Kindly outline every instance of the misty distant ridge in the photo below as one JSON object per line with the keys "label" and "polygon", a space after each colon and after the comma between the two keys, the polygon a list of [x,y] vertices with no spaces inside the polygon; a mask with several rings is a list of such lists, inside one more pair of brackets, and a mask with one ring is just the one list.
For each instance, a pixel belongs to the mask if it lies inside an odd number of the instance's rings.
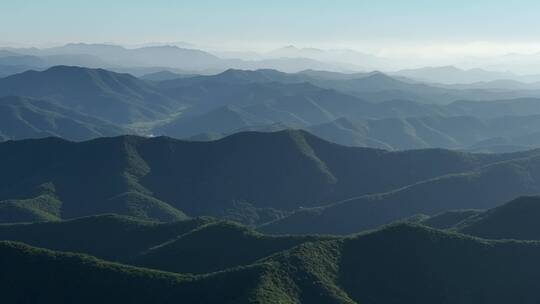
{"label": "misty distant ridge", "polygon": [[[290,72],[295,72],[306,69],[313,68],[338,71],[353,70],[353,67],[342,64],[334,64],[307,58],[273,58],[269,57],[258,60],[247,60],[235,58],[227,59],[218,57],[208,52],[193,48],[185,48],[169,45],[149,46],[137,48],[127,48],[115,45],[103,44],[72,43],[63,46],[43,49],[31,48],[4,48],[4,50],[23,56],[32,56],[41,57],[55,55],[89,55],[97,57],[105,62],[99,67],[109,68],[136,67],[157,67],[179,69],[189,72],[213,73],[231,68],[247,69],[272,68]],[[72,65],[88,66],[82,63]]]}
{"label": "misty distant ridge", "polygon": [[[14,72],[9,67],[17,66],[36,69],[43,69],[56,65],[73,65],[87,67],[102,68],[131,73],[138,76],[159,72],[164,70],[179,74],[215,74],[231,68],[248,70],[265,69],[274,69],[286,72],[298,72],[306,70],[321,70],[351,74],[379,70],[394,76],[408,78],[416,81],[445,84],[467,84],[500,80],[510,80],[529,83],[540,81],[540,76],[531,74],[531,71],[511,72],[497,72],[501,70],[509,71],[513,69],[500,67],[478,60],[480,67],[469,69],[460,69],[453,66],[435,66],[399,70],[400,64],[391,59],[348,49],[333,49],[301,48],[291,45],[266,52],[239,51],[235,52],[213,49],[207,50],[185,42],[181,43],[151,43],[128,47],[106,44],[70,43],[63,46],[47,48],[13,48],[7,47],[0,49],[0,77]],[[514,61],[519,64],[538,61],[535,55],[526,55],[510,54],[502,57],[509,61]]]}
{"label": "misty distant ridge", "polygon": [[316,48],[299,48],[293,45],[289,45],[263,54],[261,55],[272,58],[308,58],[324,62],[331,62],[345,64],[349,64],[352,68],[365,70],[382,69],[390,69],[392,65],[389,59],[382,58],[377,56],[348,49],[340,49],[324,50]]}
{"label": "misty distant ridge", "polygon": [[467,70],[458,68],[453,66],[443,66],[439,67],[429,67],[414,69],[401,70],[390,74],[397,76],[402,76],[421,81],[433,83],[448,84],[471,84],[488,83],[496,81],[514,81],[530,83],[540,81],[540,75],[519,75],[509,72],[500,72],[490,71],[479,68],[467,69]]}
{"label": "misty distant ridge", "polygon": [[512,79],[518,76],[509,72],[492,72],[477,68],[466,70],[451,66],[441,66],[439,67],[428,67],[416,69],[408,69],[395,72],[394,75],[404,76],[419,80],[438,83],[449,84],[455,84],[472,83],[484,81],[489,81],[505,79]]}
{"label": "misty distant ridge", "polygon": [[[5,108],[0,126],[0,140],[43,137],[54,135],[76,140],[126,133],[145,135],[166,135],[181,138],[218,138],[243,130],[270,131],[291,128],[307,130],[330,141],[352,146],[376,147],[391,150],[437,147],[491,152],[523,150],[540,146],[540,134],[537,130],[540,112],[540,90],[523,83],[513,89],[502,89],[433,85],[377,72],[348,74],[310,69],[295,73],[286,73],[272,69],[247,70],[231,69],[212,75],[195,75],[174,73],[165,70],[138,78],[126,73],[118,73],[105,69],[93,69],[70,66],[55,66],[43,71],[27,71],[0,79],[0,107]],[[72,125],[71,132],[64,132],[60,125]],[[504,125],[512,123],[505,131]]]}

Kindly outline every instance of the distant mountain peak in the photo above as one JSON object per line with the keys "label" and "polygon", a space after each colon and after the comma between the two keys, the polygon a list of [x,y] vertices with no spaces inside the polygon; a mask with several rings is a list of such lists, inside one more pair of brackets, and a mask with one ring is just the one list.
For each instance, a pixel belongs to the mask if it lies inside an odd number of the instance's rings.
{"label": "distant mountain peak", "polygon": [[368,79],[372,80],[388,82],[392,82],[397,83],[402,81],[400,81],[384,73],[378,71],[374,71],[370,73],[363,79]]}
{"label": "distant mountain peak", "polygon": [[94,47],[104,48],[113,49],[125,49],[123,46],[111,44],[103,43],[89,43],[80,42],[76,43],[68,43],[63,46],[63,47],[68,48],[79,47],[83,47],[87,48]]}
{"label": "distant mountain peak", "polygon": [[291,50],[293,49],[296,50],[300,49],[293,45],[288,45],[281,48],[282,49],[287,49]]}

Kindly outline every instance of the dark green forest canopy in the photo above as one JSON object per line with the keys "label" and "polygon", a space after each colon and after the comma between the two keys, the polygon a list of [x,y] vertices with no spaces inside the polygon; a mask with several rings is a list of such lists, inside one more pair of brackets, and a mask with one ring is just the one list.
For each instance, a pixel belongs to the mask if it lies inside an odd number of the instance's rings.
{"label": "dark green forest canopy", "polygon": [[[0,241],[0,263],[4,273],[0,278],[2,286],[12,286],[1,295],[9,303],[40,300],[45,303],[70,301],[112,303],[116,301],[129,301],[133,303],[152,301],[167,303],[182,299],[194,303],[307,303],[319,302],[342,303],[361,303],[368,300],[372,303],[387,303],[393,300],[420,303],[446,302],[453,303],[507,303],[519,295],[518,303],[534,303],[539,300],[537,291],[540,268],[537,257],[540,253],[539,242],[490,241],[410,224],[396,224],[377,231],[339,239],[315,239],[263,258],[249,266],[233,267],[226,271],[196,276],[162,272],[107,262],[83,255],[50,251],[12,242]],[[268,241],[282,242],[277,237]],[[182,248],[177,248],[180,258]],[[201,259],[213,257],[200,255]],[[175,258],[167,254],[166,259]]]}
{"label": "dark green forest canopy", "polygon": [[[168,222],[199,216],[212,216],[237,221],[254,226],[265,224],[261,231],[276,233],[351,233],[369,229],[420,213],[433,214],[457,208],[490,208],[518,196],[538,193],[538,163],[536,150],[505,154],[476,154],[437,149],[391,152],[377,149],[346,147],[330,143],[303,131],[282,131],[271,133],[245,132],[212,142],[182,141],[164,137],[150,138],[131,136],[104,138],[83,142],[71,142],[55,138],[0,142],[0,206],[2,223],[58,220],[109,213],[131,216],[145,220]],[[319,224],[318,220],[334,214],[339,215],[342,210],[347,210],[335,225]],[[361,220],[371,205],[381,214]],[[315,230],[307,227],[306,219],[315,219]],[[503,183],[506,187],[492,187]],[[399,203],[400,208],[389,207]]]}

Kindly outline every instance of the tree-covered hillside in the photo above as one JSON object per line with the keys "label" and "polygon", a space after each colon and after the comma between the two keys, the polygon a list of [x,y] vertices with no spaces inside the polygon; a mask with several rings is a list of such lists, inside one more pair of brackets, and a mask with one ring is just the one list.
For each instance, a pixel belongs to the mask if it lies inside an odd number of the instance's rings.
{"label": "tree-covered hillside", "polygon": [[[249,266],[235,267],[219,272],[201,275],[176,274],[116,264],[79,254],[56,252],[7,241],[0,242],[1,285],[10,287],[3,290],[2,299],[7,303],[34,302],[47,303],[64,302],[95,303],[114,303],[126,301],[133,303],[145,303],[149,302],[170,303],[180,300],[192,303],[401,303],[537,303],[540,299],[537,293],[540,269],[538,258],[540,247],[538,242],[489,241],[463,235],[431,229],[420,225],[401,224],[390,226],[377,231],[339,239],[316,239],[261,259]],[[213,256],[199,255],[200,259],[214,259]]]}
{"label": "tree-covered hillside", "polygon": [[[326,205],[351,197],[388,191],[444,175],[470,171],[495,162],[535,155],[535,151],[511,154],[489,155],[463,153],[436,149],[398,152],[388,152],[383,150],[345,147],[330,143],[302,131],[283,131],[272,133],[245,132],[218,141],[206,142],[181,141],[163,137],[149,138],[130,136],[104,138],[78,143],[52,138],[0,143],[0,207],[9,211],[4,214],[5,222],[68,218],[108,213],[122,214],[148,220],[172,221],[191,216],[212,215],[256,225],[278,219],[300,208]],[[519,190],[499,188],[507,196]],[[437,181],[423,182],[433,186],[433,191],[438,191]]]}

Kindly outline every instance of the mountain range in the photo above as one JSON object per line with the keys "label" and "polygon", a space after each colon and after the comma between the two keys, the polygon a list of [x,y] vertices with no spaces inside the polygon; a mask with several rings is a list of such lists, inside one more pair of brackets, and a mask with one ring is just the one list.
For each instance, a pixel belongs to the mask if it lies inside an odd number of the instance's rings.
{"label": "mountain range", "polygon": [[391,73],[391,75],[405,77],[419,81],[431,83],[436,83],[450,85],[455,85],[455,87],[483,88],[500,89],[509,89],[518,85],[522,88],[527,88],[531,89],[537,87],[540,80],[540,75],[519,75],[509,72],[500,72],[492,71],[476,68],[466,70],[451,66],[442,66],[438,67],[427,67],[423,68],[402,70]]}
{"label": "mountain range", "polygon": [[[490,208],[521,195],[530,195],[539,193],[537,169],[538,159],[536,152],[532,151],[529,156],[494,163],[466,172],[444,175],[429,179],[384,193],[368,195],[350,199],[323,207],[300,210],[286,217],[264,225],[260,230],[266,233],[319,233],[346,234],[377,227],[386,223],[420,214],[433,215],[450,209],[483,209]],[[492,185],[506,185],[499,188],[493,188]]]}
{"label": "mountain range", "polygon": [[[114,263],[77,253],[68,253],[39,248],[12,241],[0,241],[1,266],[4,274],[0,279],[3,286],[12,286],[4,291],[2,298],[9,302],[25,302],[39,300],[43,302],[66,301],[86,295],[81,303],[101,302],[108,303],[128,300],[133,303],[185,301],[207,303],[315,303],[388,303],[395,299],[418,303],[448,302],[453,303],[504,303],[515,300],[518,294],[520,303],[533,303],[538,300],[536,280],[540,269],[536,258],[540,250],[537,242],[523,241],[491,241],[411,224],[395,224],[376,231],[345,238],[313,237],[268,237],[234,224],[185,221],[172,224],[152,224],[119,217],[96,217],[52,224],[40,224],[0,226],[0,234],[7,239],[20,238],[32,243],[39,243],[47,249],[59,246],[36,236],[39,230],[54,239],[59,237],[53,230],[86,233],[117,226],[120,234],[112,237],[96,232],[88,235],[92,243],[69,238],[59,243],[61,247],[81,252],[97,252],[104,250],[102,255],[115,256],[124,249],[105,245],[124,234],[128,245],[143,251],[139,256],[124,263],[152,265],[152,261],[159,261],[159,267],[170,272],[166,272]],[[201,274],[173,273],[183,267],[205,270],[226,268],[220,271]],[[161,241],[171,239],[147,251],[142,248]]]}
{"label": "mountain range", "polygon": [[259,69],[266,68],[277,69],[288,72],[296,72],[311,68],[315,68],[323,70],[343,71],[352,69],[350,64],[321,61],[307,57],[281,57],[277,58],[272,56],[257,59],[223,58],[214,55],[209,52],[184,45],[180,47],[176,45],[155,45],[130,48],[109,44],[70,43],[62,46],[47,48],[4,48],[0,50],[0,64],[10,66],[23,64],[35,68],[46,68],[56,65],[75,65],[96,68],[104,68],[116,70],[131,69],[137,69],[160,68],[170,70],[180,70],[192,73],[220,72],[230,68],[245,69]]}
{"label": "mountain range", "polygon": [[540,211],[540,198],[537,196],[521,197],[502,205],[483,212],[472,215],[452,225],[449,229],[462,233],[472,235],[483,238],[492,239],[538,240],[540,240],[540,231],[536,219]]}
{"label": "mountain range", "polygon": [[540,43],[534,42],[540,2],[468,1],[83,1],[0,1],[0,304],[407,304],[540,304]]}
{"label": "mountain range", "polygon": [[[522,116],[504,116],[493,118],[481,118],[474,116],[441,116],[437,114],[430,116],[406,117],[355,120],[342,118],[326,123],[307,125],[297,121],[292,121],[287,123],[277,122],[270,119],[262,122],[252,115],[240,109],[232,107],[224,107],[203,115],[159,129],[163,133],[182,138],[188,138],[194,140],[214,140],[241,131],[275,131],[291,128],[302,128],[317,136],[329,141],[348,146],[369,147],[390,150],[402,150],[438,147],[449,149],[458,149],[479,152],[507,152],[531,149],[539,146],[538,137],[538,125],[539,119],[538,115]],[[514,101],[516,105],[520,102]]]}
{"label": "mountain range", "polygon": [[129,123],[137,121],[141,121],[163,117],[169,111],[173,111],[177,106],[176,101],[158,92],[148,83],[130,75],[114,73],[105,70],[63,66],[57,66],[41,72],[37,71],[29,71],[0,79],[0,96],[21,96],[42,99],[47,99],[63,107],[113,123]]}
{"label": "mountain range", "polygon": [[[245,71],[233,70],[210,76],[167,74],[164,80],[147,80],[105,70],[63,66],[58,66],[42,71],[29,71],[0,79],[0,105],[10,110],[3,111],[4,119],[0,126],[0,140],[56,136],[79,141],[98,137],[124,134],[159,135],[195,139],[216,139],[242,131],[273,131],[287,129],[304,129],[327,140],[341,144],[397,150],[435,147],[485,152],[506,152],[530,149],[538,146],[537,117],[540,113],[539,100],[535,98],[488,100],[458,100],[463,96],[473,98],[479,94],[474,90],[447,89],[409,83],[380,73],[358,74],[344,74],[309,70],[293,74],[270,70]],[[433,92],[457,100],[449,104],[426,104]],[[417,91],[429,93],[413,100],[392,98],[397,97],[404,98]],[[518,96],[523,92],[533,96],[531,89],[509,94]],[[505,96],[494,91],[489,94]],[[352,86],[356,92],[350,92]]]}
{"label": "mountain range", "polygon": [[[2,303],[177,303],[451,303],[538,303],[540,232],[537,221],[540,210],[540,150],[532,149],[539,144],[540,102],[532,89],[505,90],[428,84],[376,72],[348,74],[310,70],[297,73],[285,73],[269,69],[253,71],[231,69],[215,75],[193,75],[170,71],[138,78],[129,74],[81,67],[58,66],[38,71],[28,71],[0,79],[0,281]],[[178,50],[112,50],[124,53],[126,62],[155,52],[165,58]],[[70,46],[74,53],[89,46]]]}
{"label": "mountain range", "polygon": [[[99,139],[77,143],[54,138],[0,143],[0,163],[4,169],[0,175],[0,206],[4,222],[56,220],[107,213],[123,214],[147,220],[172,221],[192,216],[215,216],[261,227],[261,231],[276,233],[348,233],[375,227],[419,213],[431,214],[457,208],[488,208],[514,197],[538,193],[538,154],[536,150],[509,154],[474,154],[437,149],[390,152],[383,150],[340,146],[320,139],[303,131],[281,131],[273,133],[239,133],[217,141],[203,142],[181,141],[163,137],[149,138],[126,136]],[[489,189],[493,183],[505,183],[505,188]],[[329,226],[322,224],[334,220],[339,221]]]}
{"label": "mountain range", "polygon": [[80,113],[45,100],[17,97],[0,97],[0,140],[27,138],[58,137],[76,140],[83,140],[94,137],[113,136],[124,134],[126,130],[114,124],[89,116]]}

